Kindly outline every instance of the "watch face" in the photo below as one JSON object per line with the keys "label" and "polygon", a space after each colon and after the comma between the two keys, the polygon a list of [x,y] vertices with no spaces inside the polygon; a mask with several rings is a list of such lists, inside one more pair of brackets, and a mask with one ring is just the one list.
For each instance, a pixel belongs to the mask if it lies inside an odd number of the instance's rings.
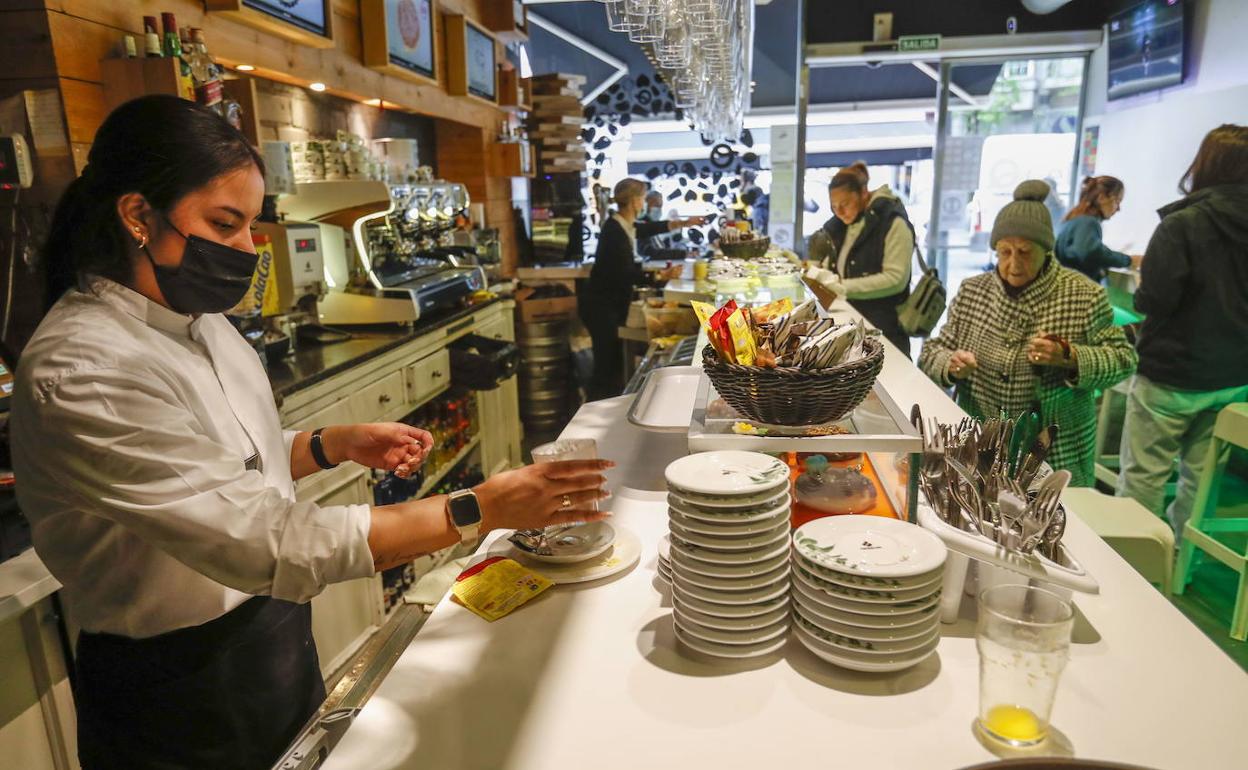
{"label": "watch face", "polygon": [[466,527],[479,524],[481,520],[481,514],[477,498],[472,494],[452,497],[449,504],[451,518],[456,527]]}

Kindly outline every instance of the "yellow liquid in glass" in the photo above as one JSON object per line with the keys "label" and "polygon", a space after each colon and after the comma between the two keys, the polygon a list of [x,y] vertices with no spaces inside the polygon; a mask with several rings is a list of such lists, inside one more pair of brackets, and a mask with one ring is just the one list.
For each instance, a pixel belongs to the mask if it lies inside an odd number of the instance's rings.
{"label": "yellow liquid in glass", "polygon": [[1003,739],[1025,743],[1036,743],[1044,737],[1045,731],[1039,719],[1028,709],[1010,705],[999,705],[991,708],[982,723],[985,730]]}

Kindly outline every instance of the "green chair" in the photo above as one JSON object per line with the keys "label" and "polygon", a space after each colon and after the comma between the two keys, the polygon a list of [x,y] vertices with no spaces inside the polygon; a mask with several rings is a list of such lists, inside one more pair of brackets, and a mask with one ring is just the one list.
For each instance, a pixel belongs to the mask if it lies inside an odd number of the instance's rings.
{"label": "green chair", "polygon": [[1200,550],[1238,572],[1239,580],[1230,635],[1240,642],[1248,638],[1248,541],[1237,549],[1225,541],[1227,535],[1248,533],[1248,518],[1219,518],[1215,516],[1228,446],[1248,448],[1248,404],[1241,403],[1227,406],[1220,412],[1216,421],[1205,470],[1199,484],[1190,519],[1185,524],[1175,573],[1174,594],[1181,594],[1190,580],[1195,549]]}
{"label": "green chair", "polygon": [[1132,498],[1109,496],[1091,488],[1068,488],[1062,495],[1063,505],[1082,520],[1148,581],[1157,585],[1164,594],[1169,592],[1173,582],[1174,534],[1169,524]]}

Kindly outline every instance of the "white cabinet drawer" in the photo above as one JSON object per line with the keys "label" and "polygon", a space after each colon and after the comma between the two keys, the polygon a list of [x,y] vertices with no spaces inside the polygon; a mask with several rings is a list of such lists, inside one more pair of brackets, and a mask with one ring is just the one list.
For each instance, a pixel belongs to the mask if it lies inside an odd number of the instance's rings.
{"label": "white cabinet drawer", "polygon": [[451,374],[449,352],[445,347],[407,366],[404,370],[407,388],[407,402],[413,406],[419,405],[449,387]]}
{"label": "white cabinet drawer", "polygon": [[403,375],[401,371],[394,371],[365,385],[358,391],[348,397],[349,409],[352,423],[362,423],[380,421],[404,404],[405,392]]}

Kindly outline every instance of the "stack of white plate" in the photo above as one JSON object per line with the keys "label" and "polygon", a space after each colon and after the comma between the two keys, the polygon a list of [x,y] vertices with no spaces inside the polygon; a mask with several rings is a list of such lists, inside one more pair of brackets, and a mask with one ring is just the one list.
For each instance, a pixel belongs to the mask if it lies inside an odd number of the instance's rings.
{"label": "stack of white plate", "polygon": [[819,657],[844,668],[870,672],[897,671],[918,664],[933,653],[939,642],[939,601],[947,549],[937,536],[915,525],[892,519],[872,516],[848,515],[817,519],[800,527],[793,535],[793,613],[797,639]]}
{"label": "stack of white plate", "polygon": [[676,637],[687,647],[699,653],[724,658],[749,658],[772,653],[785,645],[789,626],[790,560],[789,555],[790,521],[789,467],[766,454],[737,451],[717,451],[686,456],[670,464],[665,472],[669,491],[670,568],[673,584],[673,614]]}
{"label": "stack of white plate", "polygon": [[669,536],[664,535],[659,546],[658,569],[658,573],[660,580],[670,585],[672,582],[672,574],[670,558],[671,544]]}

